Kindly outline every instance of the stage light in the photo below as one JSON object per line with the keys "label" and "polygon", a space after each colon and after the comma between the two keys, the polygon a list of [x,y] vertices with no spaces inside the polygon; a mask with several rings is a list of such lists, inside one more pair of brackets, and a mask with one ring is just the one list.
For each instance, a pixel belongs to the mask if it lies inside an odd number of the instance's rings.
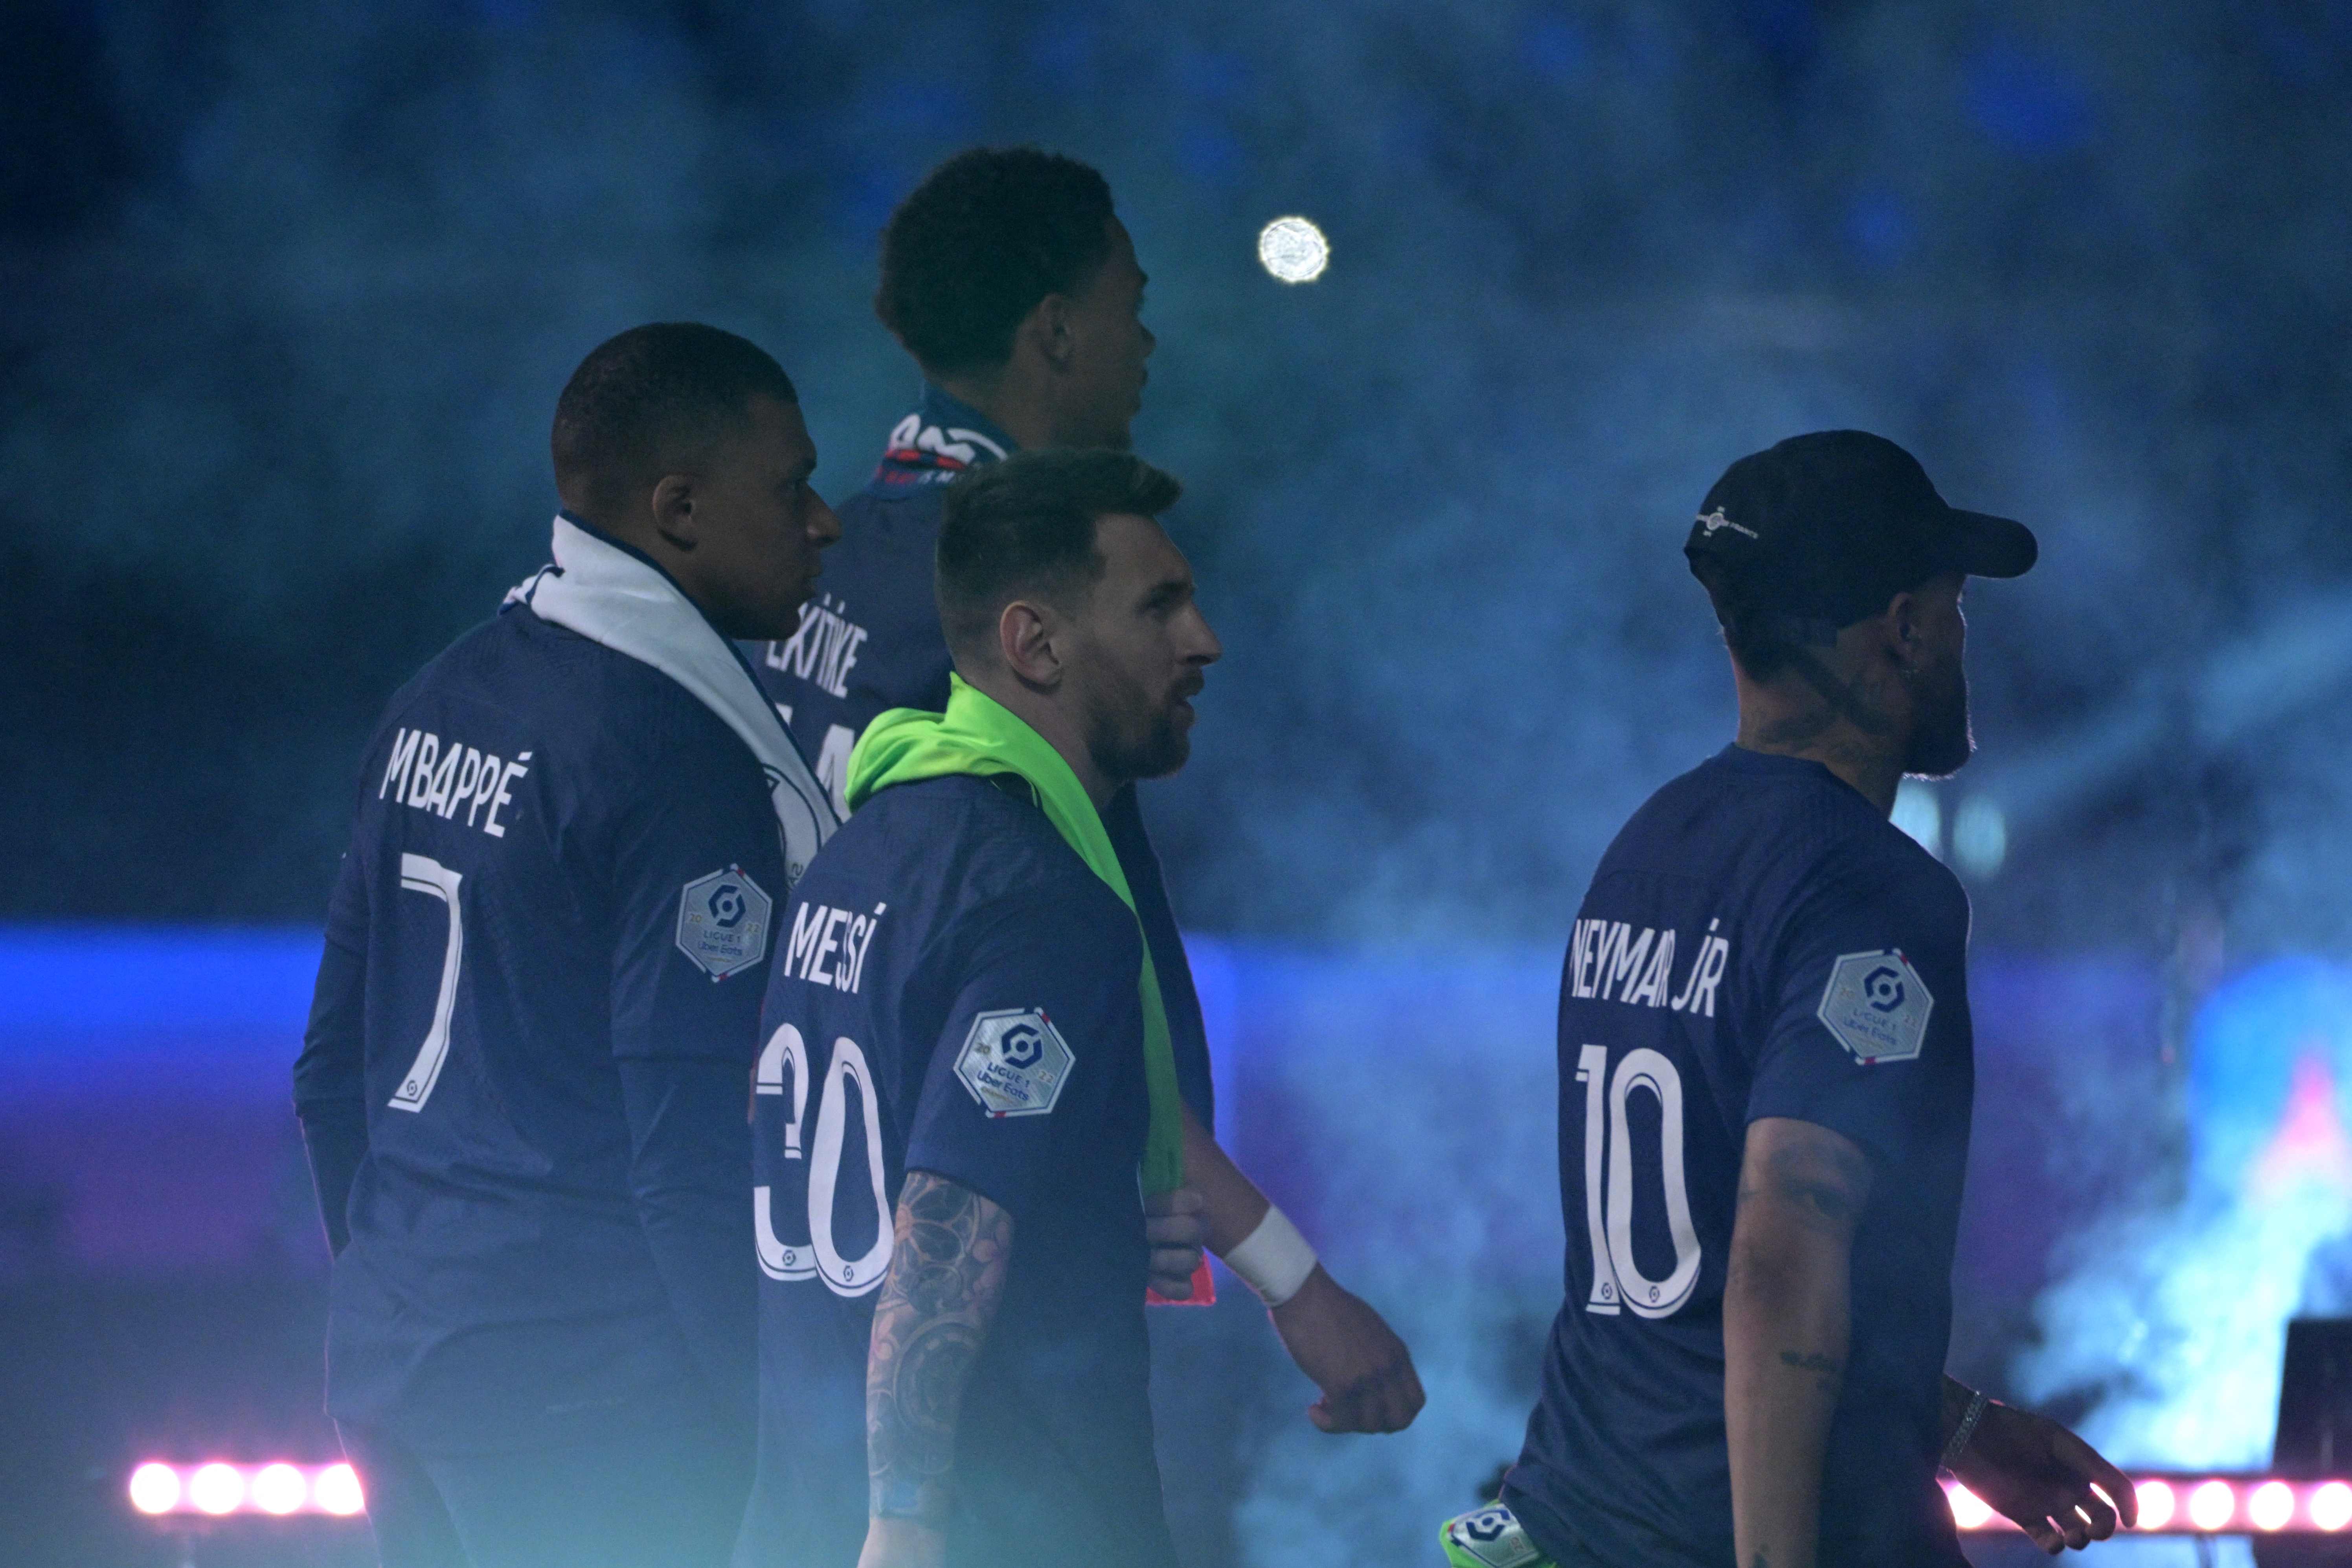
{"label": "stage light", "polygon": [[286,1518],[301,1514],[350,1518],[364,1512],[364,1498],[360,1480],[347,1463],[307,1467],[279,1460],[257,1467],[244,1467],[215,1461],[186,1470],[161,1461],[146,1461],[134,1468],[127,1487],[130,1502],[139,1512],[151,1516],[199,1513],[215,1516],[255,1514]]}
{"label": "stage light", "polygon": [[1266,272],[1280,281],[1292,284],[1314,281],[1325,272],[1329,261],[1329,244],[1319,227],[1304,216],[1289,216],[1276,218],[1263,228],[1258,238],[1258,257]]}
{"label": "stage light", "polygon": [[253,1505],[263,1512],[280,1516],[299,1510],[307,1500],[309,1488],[301,1473],[292,1466],[280,1462],[264,1467],[252,1477],[248,1490]]}
{"label": "stage light", "polygon": [[347,1517],[361,1512],[364,1506],[362,1486],[349,1463],[336,1463],[319,1471],[312,1483],[312,1496],[317,1507],[330,1514]]}
{"label": "stage light", "polygon": [[2218,1531],[2230,1522],[2236,1509],[2236,1496],[2230,1484],[2215,1479],[2196,1486],[2189,1495],[2187,1511],[2189,1521],[2200,1531],[2209,1532]]}
{"label": "stage light", "polygon": [[1993,1509],[1964,1486],[1955,1484],[1947,1490],[1957,1527],[1964,1531],[1974,1531],[1985,1528],[1994,1518]]}
{"label": "stage light", "polygon": [[188,1497],[197,1510],[208,1514],[224,1515],[236,1511],[246,1500],[246,1484],[243,1476],[232,1466],[222,1463],[210,1463],[198,1468],[188,1479],[186,1489]]}
{"label": "stage light", "polygon": [[2138,1507],[2138,1529],[2145,1531],[2161,1531],[2171,1521],[2177,1510],[2176,1493],[2170,1484],[2161,1479],[2151,1479],[2139,1482],[2135,1486]]}
{"label": "stage light", "polygon": [[170,1466],[149,1461],[138,1466],[130,1478],[128,1491],[132,1505],[141,1512],[152,1515],[169,1512],[181,1504],[182,1489],[179,1475]]}
{"label": "stage light", "polygon": [[2247,1514],[2257,1528],[2265,1531],[2275,1531],[2283,1528],[2292,1518],[2294,1507],[2294,1494],[2285,1483],[2274,1480],[2257,1486],[2247,1500]]}
{"label": "stage light", "polygon": [[2352,1487],[2341,1481],[2329,1481],[2315,1489],[2308,1500],[2306,1512],[2313,1524],[2321,1531],[2332,1532],[2340,1531],[2352,1522]]}

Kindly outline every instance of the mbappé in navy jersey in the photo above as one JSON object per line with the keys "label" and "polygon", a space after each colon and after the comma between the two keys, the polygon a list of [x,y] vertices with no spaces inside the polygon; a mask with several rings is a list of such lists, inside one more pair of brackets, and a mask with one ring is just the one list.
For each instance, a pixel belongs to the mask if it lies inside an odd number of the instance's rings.
{"label": "mbapp\u00e9 in navy jersey", "polygon": [[1733,1563],[1721,1306],[1748,1123],[1783,1117],[1829,1127],[1864,1149],[1877,1174],[1852,1244],[1852,1345],[1823,1463],[1819,1561],[1825,1565],[1963,1563],[1936,1474],[1953,1258],[1973,1098],[1972,1045],[1965,977],[1968,902],[1952,874],[1822,764],[1733,747],[1663,788],[1632,818],[1603,858],[1572,931],[1559,1008],[1560,1151],[1567,1295],[1546,1349],[1541,1398],[1503,1496],[1546,1552],[1566,1567]]}
{"label": "mbapp\u00e9 in navy jersey", "polygon": [[948,1563],[964,1568],[1172,1565],[1152,1440],[1143,1297],[1148,1262],[1137,1174],[1149,1118],[1138,982],[1141,946],[1126,906],[1061,838],[1019,781],[954,775],[882,789],[829,841],[797,889],[770,984],[754,1114],[756,1238],[761,1260],[761,1440],[757,1479],[737,1555],[741,1568],[855,1563],[867,1523],[865,1373],[874,1309],[890,1260],[892,1215],[908,1171],[927,1170],[990,1198],[1014,1218],[1013,1254],[1003,1298],[962,1401]]}
{"label": "mbapp\u00e9 in navy jersey", "polygon": [[[803,753],[845,817],[847,760],[856,739],[877,714],[896,707],[943,711],[952,664],[939,620],[932,583],[945,485],[973,468],[1002,459],[1018,448],[1013,438],[983,414],[933,385],[925,385],[919,406],[897,423],[867,486],[836,508],[843,536],[826,553],[823,575],[793,640],[744,646],[763,690],[785,718]],[[1162,986],[1180,1089],[1203,1127],[1214,1127],[1213,1089],[1200,1005],[1156,857],[1132,785],[1118,791],[1102,811],[1104,825],[1125,873]]]}
{"label": "mbapp\u00e9 in navy jersey", "polygon": [[[676,1193],[646,1208],[634,1184],[730,1183],[746,1151],[676,1139],[682,1164],[666,1175],[635,1152],[624,1069],[663,1063],[719,1064],[739,1107],[785,879],[777,824],[759,763],[722,721],[667,674],[514,607],[460,638],[394,698],[366,753],[354,827],[331,904],[319,999],[296,1087],[307,1124],[364,1103],[364,1141],[344,1213],[350,1236],[333,1263],[329,1350],[329,1405],[337,1417],[390,1430],[426,1452],[524,1447],[576,1438],[583,1422],[717,1420],[749,1439],[751,1259],[697,1275],[646,1231]],[[729,1196],[730,1233],[740,1237],[740,1197]]]}

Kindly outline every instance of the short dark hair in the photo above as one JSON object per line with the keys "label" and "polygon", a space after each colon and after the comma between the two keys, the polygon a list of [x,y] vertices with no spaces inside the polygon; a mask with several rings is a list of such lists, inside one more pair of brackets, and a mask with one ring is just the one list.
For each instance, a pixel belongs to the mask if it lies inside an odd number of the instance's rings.
{"label": "short dark hair", "polygon": [[1801,643],[1834,643],[1839,628],[1823,620],[1795,620],[1778,614],[1747,592],[1718,562],[1692,557],[1689,568],[1707,593],[1727,649],[1749,679],[1761,682],[1774,679],[1790,664],[1793,648]]}
{"label": "short dark hair", "polygon": [[939,165],[897,209],[884,231],[876,310],[882,322],[928,372],[950,374],[993,368],[1007,362],[1018,324],[1049,294],[1076,292],[1090,282],[1110,253],[1108,224],[1113,215],[1111,194],[1101,174],[1083,163],[1032,147],[969,150]]}
{"label": "short dark hair", "polygon": [[639,482],[649,484],[712,442],[744,427],[752,396],[762,395],[796,405],[797,391],[776,360],[748,340],[709,325],[687,321],[645,324],[612,337],[590,353],[573,373],[557,402],[551,445],[559,489],[606,501]]}
{"label": "short dark hair", "polygon": [[1097,523],[1105,515],[1129,514],[1156,518],[1175,503],[1182,489],[1176,479],[1127,452],[1106,448],[1055,448],[1021,452],[1000,463],[981,467],[952,483],[944,492],[942,521],[935,556],[935,590],[947,640],[957,654],[993,647],[993,630],[1005,605],[1026,593],[1057,599],[1100,577],[1106,564],[1096,544]]}

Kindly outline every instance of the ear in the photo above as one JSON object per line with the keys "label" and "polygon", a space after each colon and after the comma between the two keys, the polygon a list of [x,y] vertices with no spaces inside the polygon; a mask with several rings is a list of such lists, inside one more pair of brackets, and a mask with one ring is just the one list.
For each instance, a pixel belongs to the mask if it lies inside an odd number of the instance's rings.
{"label": "ear", "polygon": [[698,524],[695,515],[694,480],[685,474],[665,475],[652,490],[648,504],[655,530],[665,541],[681,551],[692,551],[698,542]]}
{"label": "ear", "polygon": [[1076,353],[1074,302],[1066,295],[1051,292],[1039,301],[1022,323],[1021,332],[1044,363],[1057,371],[1066,371]]}
{"label": "ear", "polygon": [[1059,687],[1065,668],[1053,641],[1059,623],[1049,607],[1023,600],[1014,600],[1001,612],[998,626],[998,651],[1008,669],[1026,685],[1050,691]]}

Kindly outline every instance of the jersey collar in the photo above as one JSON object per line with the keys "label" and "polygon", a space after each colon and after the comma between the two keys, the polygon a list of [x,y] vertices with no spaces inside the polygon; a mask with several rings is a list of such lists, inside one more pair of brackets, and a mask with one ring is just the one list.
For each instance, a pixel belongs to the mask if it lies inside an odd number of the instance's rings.
{"label": "jersey collar", "polygon": [[868,488],[881,493],[900,493],[925,485],[946,483],[976,467],[1000,460],[1019,448],[1011,437],[978,410],[927,381],[918,408],[896,424]]}

